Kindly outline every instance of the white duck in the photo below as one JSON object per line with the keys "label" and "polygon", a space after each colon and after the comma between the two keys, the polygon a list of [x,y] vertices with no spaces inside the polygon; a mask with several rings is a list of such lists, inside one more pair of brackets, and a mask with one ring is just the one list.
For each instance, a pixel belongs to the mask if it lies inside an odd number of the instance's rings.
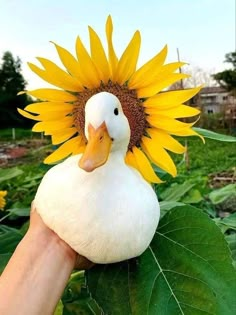
{"label": "white duck", "polygon": [[152,188],[135,169],[126,165],[124,160],[130,138],[130,129],[128,121],[122,110],[120,102],[117,97],[110,93],[102,92],[91,97],[88,101],[85,108],[85,132],[88,142],[86,149],[83,155],[72,156],[49,170],[44,177],[35,196],[34,204],[43,221],[77,252],[95,263],[110,263],[117,262],[135,257],[143,253],[150,243],[157,227],[160,213],[158,200]]}

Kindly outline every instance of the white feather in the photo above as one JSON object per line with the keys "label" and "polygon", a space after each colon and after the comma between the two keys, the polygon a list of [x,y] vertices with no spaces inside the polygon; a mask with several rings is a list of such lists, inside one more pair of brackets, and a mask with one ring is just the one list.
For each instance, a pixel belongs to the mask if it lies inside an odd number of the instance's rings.
{"label": "white feather", "polygon": [[[152,188],[136,170],[126,165],[124,161],[124,156],[129,140],[130,132],[126,125],[126,119],[120,105],[119,130],[114,122],[114,106],[117,107],[117,98],[109,93],[99,93],[99,98],[94,97],[86,108],[86,126],[90,123],[97,127],[105,120],[110,136],[112,133],[115,140],[108,161],[102,166],[89,173],[79,168],[78,163],[81,155],[71,157],[49,170],[43,179],[36,194],[34,203],[37,210],[46,224],[54,231],[77,252],[95,263],[112,263],[138,256],[148,247],[154,235],[159,219],[160,212],[158,200]],[[106,106],[101,105],[103,100]],[[125,131],[126,137],[122,137]]]}

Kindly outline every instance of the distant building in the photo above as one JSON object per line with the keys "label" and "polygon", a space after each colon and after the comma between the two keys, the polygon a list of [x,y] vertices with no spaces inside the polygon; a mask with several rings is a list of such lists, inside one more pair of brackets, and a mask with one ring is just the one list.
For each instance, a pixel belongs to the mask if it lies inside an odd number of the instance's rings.
{"label": "distant building", "polygon": [[214,87],[206,87],[202,89],[195,100],[197,106],[201,107],[202,111],[207,114],[215,114],[220,113],[225,114],[229,112],[231,110],[233,114],[233,109],[236,108],[236,98],[231,95],[228,91],[221,87],[216,86]]}
{"label": "distant building", "polygon": [[200,108],[202,113],[206,115],[202,115],[200,123],[204,128],[210,129],[214,129],[221,128],[228,129],[232,134],[236,134],[236,97],[222,87],[214,86],[216,87],[206,87],[202,89],[199,93],[190,100],[189,105]]}

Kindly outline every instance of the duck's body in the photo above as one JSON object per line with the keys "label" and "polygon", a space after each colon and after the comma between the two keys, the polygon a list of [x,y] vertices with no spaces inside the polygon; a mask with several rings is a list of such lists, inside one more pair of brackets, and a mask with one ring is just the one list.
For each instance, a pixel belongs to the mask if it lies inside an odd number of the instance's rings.
{"label": "duck's body", "polygon": [[122,107],[117,97],[109,93],[103,92],[92,97],[87,103],[85,109],[85,132],[88,142],[84,154],[71,157],[62,163],[52,168],[44,177],[39,187],[34,201],[34,205],[46,224],[53,230],[78,253],[95,263],[112,263],[135,257],[141,254],[149,245],[155,232],[159,219],[159,206],[157,198],[152,188],[135,169],[126,165],[124,160],[130,137],[130,129],[128,121],[123,112]]}
{"label": "duck's body", "polygon": [[150,185],[144,181],[139,173],[125,164],[122,156],[115,156],[111,155],[106,164],[96,169],[92,173],[88,173],[78,167],[79,156],[74,156],[54,167],[46,174],[39,188],[35,198],[35,206],[47,225],[53,230],[77,252],[95,263],[111,263],[131,258],[140,255],[148,246],[154,234],[159,218],[159,205],[155,194]]}

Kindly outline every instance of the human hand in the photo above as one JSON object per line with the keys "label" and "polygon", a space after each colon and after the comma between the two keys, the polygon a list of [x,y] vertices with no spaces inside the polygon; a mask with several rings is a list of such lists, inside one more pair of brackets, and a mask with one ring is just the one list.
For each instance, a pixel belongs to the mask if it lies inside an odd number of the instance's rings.
{"label": "human hand", "polygon": [[70,251],[74,252],[73,255],[75,252],[76,258],[74,268],[80,270],[84,270],[89,269],[93,266],[95,265],[95,264],[83,256],[78,254],[71,249],[63,240],[61,240],[57,234],[47,227],[38,213],[32,202],[30,217],[30,221],[29,232],[38,233],[42,234],[42,233],[47,235],[47,237],[51,237],[58,238],[58,242],[64,247],[69,247],[70,250],[68,250],[68,255],[70,255]]}
{"label": "human hand", "polygon": [[0,278],[0,314],[9,315],[16,314],[20,315],[31,314],[37,315],[42,314],[46,315],[53,314],[55,308],[64,290],[73,269],[76,268],[83,269],[91,267],[92,263],[85,258],[79,255],[55,233],[46,226],[34,207],[32,207],[30,218],[30,225],[26,234],[17,247]]}

